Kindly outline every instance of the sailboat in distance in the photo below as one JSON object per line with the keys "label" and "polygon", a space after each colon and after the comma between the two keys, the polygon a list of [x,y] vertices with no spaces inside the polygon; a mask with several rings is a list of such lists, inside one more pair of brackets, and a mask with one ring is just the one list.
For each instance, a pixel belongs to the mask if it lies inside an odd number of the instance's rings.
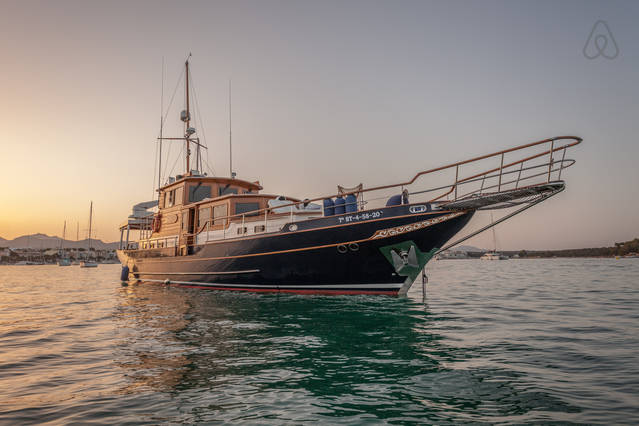
{"label": "sailboat in distance", "polygon": [[[482,260],[507,260],[510,258],[503,254],[497,252],[496,244],[496,240],[495,225],[492,226],[493,240],[493,250],[484,254],[479,258]],[[494,224],[493,215],[491,211],[491,224]]]}
{"label": "sailboat in distance", "polygon": [[63,235],[60,241],[59,255],[58,266],[69,266],[71,265],[71,261],[63,247],[65,238],[66,236],[66,219],[64,222],[63,233]]}
{"label": "sailboat in distance", "polygon": [[88,250],[87,259],[81,262],[80,266],[81,268],[98,267],[97,263],[90,259],[91,249],[91,242],[92,220],[92,215],[93,207],[92,209],[93,204],[91,200],[90,207],[89,223],[88,240]]}

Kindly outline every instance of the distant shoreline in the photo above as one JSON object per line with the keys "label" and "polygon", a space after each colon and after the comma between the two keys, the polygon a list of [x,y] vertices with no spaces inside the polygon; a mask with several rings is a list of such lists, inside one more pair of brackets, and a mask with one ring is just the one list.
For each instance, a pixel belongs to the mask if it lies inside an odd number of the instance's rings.
{"label": "distant shoreline", "polygon": [[[639,256],[639,237],[622,243],[615,243],[614,247],[585,248],[575,249],[545,250],[498,250],[499,252],[512,258],[514,257],[523,259],[530,258],[609,258],[624,257],[633,258]],[[470,258],[478,258],[489,251],[461,245],[458,249],[453,248],[448,252],[463,251]]]}

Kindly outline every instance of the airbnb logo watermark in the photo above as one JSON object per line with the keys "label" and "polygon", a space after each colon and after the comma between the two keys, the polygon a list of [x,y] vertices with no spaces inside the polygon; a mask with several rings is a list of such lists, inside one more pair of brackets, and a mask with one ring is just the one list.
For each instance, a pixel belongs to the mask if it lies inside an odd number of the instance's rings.
{"label": "airbnb logo watermark", "polygon": [[584,56],[588,59],[595,59],[601,56],[607,59],[615,59],[619,53],[619,48],[607,23],[602,20],[598,20],[594,25],[583,49]]}

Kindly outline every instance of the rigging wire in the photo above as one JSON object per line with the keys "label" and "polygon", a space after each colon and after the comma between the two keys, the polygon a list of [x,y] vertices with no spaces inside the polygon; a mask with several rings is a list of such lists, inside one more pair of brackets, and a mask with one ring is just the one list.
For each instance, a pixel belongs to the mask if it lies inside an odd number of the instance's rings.
{"label": "rigging wire", "polygon": [[[190,81],[193,88],[193,95],[195,102],[196,112],[197,112],[195,121],[198,126],[202,128],[202,138],[204,142],[204,146],[208,148],[208,145],[205,130],[203,122],[198,118],[202,116],[198,100],[197,93],[191,71],[189,71],[190,75]],[[206,159],[202,155],[200,158],[204,161],[212,175],[215,176],[215,172],[209,162],[209,151],[210,150],[206,149]]]}
{"label": "rigging wire", "polygon": [[154,166],[153,176],[152,189],[152,195],[151,199],[154,200],[156,196],[156,192],[157,192],[158,197],[159,195],[159,188],[157,188],[158,191],[156,191],[155,183],[156,174],[156,170],[159,174],[161,170],[158,170],[158,143],[155,144]]}
{"label": "rigging wire", "polygon": [[168,106],[167,107],[166,113],[164,114],[163,121],[165,122],[175,97],[178,88],[184,76],[184,70],[183,68],[180,77],[179,77],[172,95]]}
{"label": "rigging wire", "polygon": [[[167,175],[167,173],[166,172],[168,168],[171,151],[173,144],[168,143],[168,150],[166,158],[167,161],[166,162],[163,175],[161,176],[166,177]],[[165,178],[161,181],[166,182]]]}
{"label": "rigging wire", "polygon": [[177,164],[178,160],[180,160],[180,156],[181,158],[183,151],[184,153],[184,147],[182,147],[182,148],[178,156],[177,156],[175,161],[170,172],[169,173],[169,177],[172,174],[174,169]]}
{"label": "rigging wire", "polygon": [[[163,135],[162,134],[163,126],[167,118],[174,100],[175,96],[184,76],[184,69],[183,67],[176,84],[168,105],[166,111],[162,117],[162,127],[160,130],[159,136]],[[166,165],[164,169],[164,172],[161,176],[160,180],[164,182],[167,175],[166,172],[169,162],[172,144],[168,144],[168,151],[166,157]]]}

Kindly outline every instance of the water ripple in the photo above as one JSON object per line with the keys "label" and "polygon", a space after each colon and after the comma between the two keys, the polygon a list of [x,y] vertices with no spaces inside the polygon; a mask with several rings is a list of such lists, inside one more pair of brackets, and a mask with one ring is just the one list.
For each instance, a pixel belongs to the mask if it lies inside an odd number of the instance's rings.
{"label": "water ripple", "polygon": [[479,424],[563,423],[568,424],[631,424],[639,422],[639,334],[635,331],[639,312],[639,261],[602,259],[576,260],[557,259],[498,262],[442,261],[430,264],[426,301],[418,284],[405,299],[363,296],[335,297],[211,292],[153,285],[118,286],[118,267],[103,265],[93,271],[49,266],[0,267],[0,422],[30,424],[51,422],[112,424],[242,422],[264,424],[300,423]]}

